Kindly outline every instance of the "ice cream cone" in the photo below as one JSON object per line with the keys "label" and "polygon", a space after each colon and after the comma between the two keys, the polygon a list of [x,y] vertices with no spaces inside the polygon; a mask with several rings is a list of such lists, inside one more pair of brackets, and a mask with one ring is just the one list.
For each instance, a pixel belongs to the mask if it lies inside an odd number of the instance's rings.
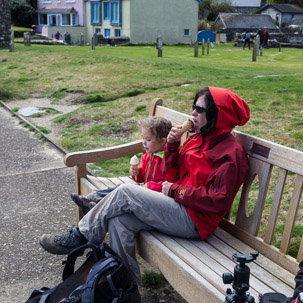
{"label": "ice cream cone", "polygon": [[194,124],[194,123],[191,119],[187,119],[182,125],[183,126],[179,129],[179,133],[182,134],[187,131],[193,128]]}
{"label": "ice cream cone", "polygon": [[[139,160],[137,156],[135,155],[131,158],[130,162],[131,168],[134,169],[138,169],[139,165]],[[137,176],[134,177],[136,182],[137,182]]]}

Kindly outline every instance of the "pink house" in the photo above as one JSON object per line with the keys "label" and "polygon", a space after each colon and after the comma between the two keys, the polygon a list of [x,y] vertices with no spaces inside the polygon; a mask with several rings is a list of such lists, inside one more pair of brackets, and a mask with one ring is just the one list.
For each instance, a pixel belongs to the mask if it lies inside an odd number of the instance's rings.
{"label": "pink house", "polygon": [[59,31],[62,36],[65,32],[69,32],[71,34],[73,42],[76,43],[80,41],[81,34],[85,35],[85,7],[84,0],[37,0],[37,6],[38,22],[37,31],[42,33],[42,35],[50,37],[54,37],[56,32]]}

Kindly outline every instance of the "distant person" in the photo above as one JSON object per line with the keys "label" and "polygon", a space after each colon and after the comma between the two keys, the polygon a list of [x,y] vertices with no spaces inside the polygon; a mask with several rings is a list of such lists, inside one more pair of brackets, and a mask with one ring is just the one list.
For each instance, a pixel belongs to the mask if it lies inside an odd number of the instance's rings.
{"label": "distant person", "polygon": [[268,45],[269,34],[268,29],[265,25],[264,30],[264,44],[263,44],[265,48],[266,46],[267,50],[269,48]]}
{"label": "distant person", "polygon": [[55,39],[58,40],[61,38],[59,37],[63,37],[62,36],[58,30],[55,35]]}
{"label": "distant person", "polygon": [[244,39],[243,50],[245,50],[245,48],[246,45],[247,43],[250,51],[250,41],[251,35],[247,30],[244,36]]}
{"label": "distant person", "polygon": [[262,45],[263,47],[264,41],[264,31],[262,29],[258,29],[257,33],[257,37],[259,34],[260,39],[260,43],[259,47],[260,49]]}

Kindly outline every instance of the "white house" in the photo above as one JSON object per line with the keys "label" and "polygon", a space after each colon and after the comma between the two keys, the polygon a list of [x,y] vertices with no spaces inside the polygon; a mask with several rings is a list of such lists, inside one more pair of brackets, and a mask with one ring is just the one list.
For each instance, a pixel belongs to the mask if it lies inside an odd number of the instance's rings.
{"label": "white house", "polygon": [[130,43],[148,43],[155,42],[158,36],[162,37],[163,43],[170,44],[192,42],[196,40],[198,19],[199,0],[115,0],[97,1],[92,0],[85,2],[87,37],[89,42],[94,32],[106,38],[111,39],[119,39],[123,37],[128,38]]}

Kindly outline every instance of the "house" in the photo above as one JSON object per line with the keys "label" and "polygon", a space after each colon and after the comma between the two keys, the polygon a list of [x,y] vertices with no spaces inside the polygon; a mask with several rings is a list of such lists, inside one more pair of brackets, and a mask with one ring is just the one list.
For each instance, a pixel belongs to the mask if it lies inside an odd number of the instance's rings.
{"label": "house", "polygon": [[37,30],[44,35],[50,37],[54,35],[58,29],[61,34],[67,31],[71,34],[72,39],[75,44],[83,33],[85,42],[90,42],[94,34],[111,41],[128,41],[132,43],[148,43],[155,42],[158,36],[161,36],[163,43],[170,44],[192,42],[196,40],[198,19],[198,9],[200,0],[104,0],[38,0],[38,25]]}
{"label": "house", "polygon": [[49,37],[54,37],[56,32],[59,31],[63,35],[66,31],[71,35],[72,39],[72,43],[80,43],[81,34],[85,37],[86,34],[85,21],[84,0],[37,0],[37,8],[38,20],[37,31],[43,35]]}
{"label": "house", "polygon": [[199,1],[195,0],[125,0],[95,1],[93,0],[85,2],[86,8],[87,38],[91,39],[92,35],[95,33],[111,40],[111,41],[126,38],[132,43],[147,43],[156,42],[157,37],[161,35],[163,43],[169,44],[184,43],[196,41],[198,19]]}
{"label": "house", "polygon": [[288,25],[292,24],[296,25],[300,25],[303,24],[303,9],[296,5],[288,4],[282,4],[274,3],[266,6],[261,9],[256,13],[261,14],[265,14],[269,15],[275,20],[279,22],[280,26]]}
{"label": "house", "polygon": [[10,36],[11,20],[10,1],[8,0],[3,0],[1,1],[0,2],[0,46],[8,46],[10,41]]}
{"label": "house", "polygon": [[[248,14],[254,12],[255,12],[261,8],[261,2],[262,0],[231,0],[229,1],[232,7],[234,8],[235,12],[246,14]],[[220,0],[219,1],[220,3]]]}
{"label": "house", "polygon": [[241,33],[246,31],[253,32],[257,32],[258,28],[263,28],[266,26],[270,32],[277,32],[278,28],[273,19],[268,15],[247,14],[229,13],[220,13],[216,19],[212,27],[212,31],[216,32],[218,36],[220,35],[219,41],[225,42],[226,41],[233,41],[234,37],[235,37],[236,33]]}

